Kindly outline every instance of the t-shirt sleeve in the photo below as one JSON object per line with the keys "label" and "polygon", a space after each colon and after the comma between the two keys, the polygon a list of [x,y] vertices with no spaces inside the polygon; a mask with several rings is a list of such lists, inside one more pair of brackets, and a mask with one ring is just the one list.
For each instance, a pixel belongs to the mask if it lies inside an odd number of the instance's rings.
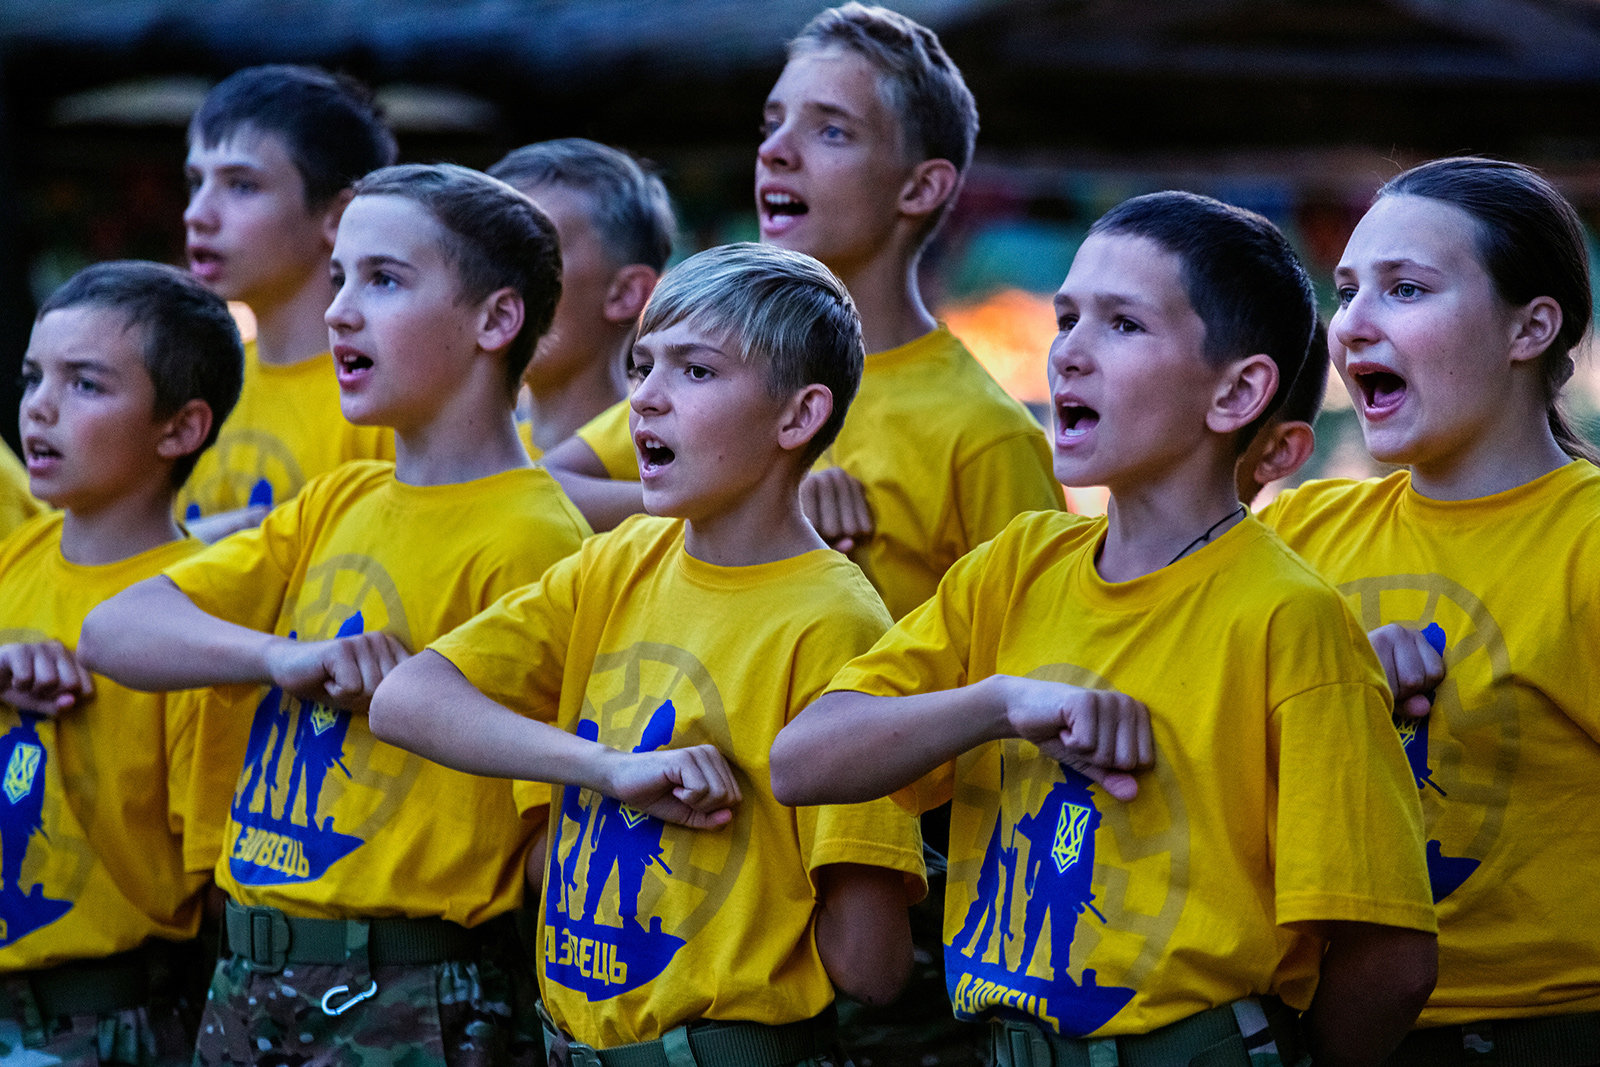
{"label": "t-shirt sleeve", "polygon": [[1064,490],[1054,477],[1050,447],[1041,427],[1029,431],[1018,432],[988,445],[963,462],[953,485],[958,552],[964,552],[996,536],[1020,513],[1065,508]]}
{"label": "t-shirt sleeve", "polygon": [[181,838],[185,869],[193,873],[212,871],[223,847],[239,767],[243,765],[251,717],[247,706],[259,693],[251,686],[235,686],[172,692],[167,697],[169,827]]}
{"label": "t-shirt sleeve", "polygon": [[1330,619],[1323,629],[1339,632],[1344,647],[1325,652],[1347,662],[1328,677],[1348,679],[1316,685],[1283,698],[1273,709],[1271,725],[1279,800],[1274,838],[1278,923],[1325,920],[1366,922],[1434,932],[1437,928],[1425,858],[1422,814],[1416,786],[1391,716],[1391,703],[1378,662],[1353,618],[1345,612],[1342,626]]}
{"label": "t-shirt sleeve", "polygon": [[803,807],[795,809],[801,846],[814,892],[820,892],[817,871],[830,864],[851,863],[894,870],[904,874],[908,904],[926,897],[928,889],[919,821],[915,815],[888,797],[876,800],[858,804]]}
{"label": "t-shirt sleeve", "polygon": [[311,492],[306,490],[272,511],[258,527],[240,531],[166,569],[165,573],[204,613],[263,632],[273,633],[305,542],[302,526]]}
{"label": "t-shirt sleeve", "polygon": [[623,400],[608,408],[578,430],[575,435],[592,449],[611,478],[623,481],[639,481],[637,458],[629,428],[629,401]]}
{"label": "t-shirt sleeve", "polygon": [[[980,599],[983,573],[994,546],[986,544],[959,560],[944,576],[934,596],[900,620],[867,652],[846,664],[828,684],[828,691],[850,690],[874,696],[894,697],[959,688],[969,684],[974,611]],[[927,775],[893,795],[896,801],[914,813],[928,810],[948,800],[953,786],[954,762],[937,767]]]}
{"label": "t-shirt sleeve", "polygon": [[427,646],[450,661],[474,687],[490,699],[521,714],[547,722],[556,720],[566,658],[574,626],[582,558],[575,555],[558,562],[537,582],[504,595],[477,616]]}

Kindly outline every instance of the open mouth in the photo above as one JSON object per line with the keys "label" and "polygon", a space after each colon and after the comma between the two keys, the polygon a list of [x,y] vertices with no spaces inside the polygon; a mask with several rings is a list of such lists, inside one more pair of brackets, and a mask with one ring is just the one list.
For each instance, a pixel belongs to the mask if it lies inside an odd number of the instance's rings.
{"label": "open mouth", "polygon": [[809,208],[805,203],[792,195],[784,192],[769,191],[762,194],[761,201],[763,212],[768,218],[774,219],[796,217],[808,214]]}
{"label": "open mouth", "polygon": [[1070,439],[1085,436],[1098,424],[1099,416],[1095,410],[1086,406],[1068,403],[1057,406],[1057,423],[1061,437]]}
{"label": "open mouth", "polygon": [[1406,391],[1406,382],[1402,377],[1389,371],[1373,369],[1354,371],[1352,376],[1361,394],[1365,409],[1370,413],[1382,413],[1395,409],[1403,402]]}
{"label": "open mouth", "polygon": [[31,440],[24,442],[23,456],[26,466],[32,471],[42,468],[62,458],[62,454],[57,450],[41,441]]}
{"label": "open mouth", "polygon": [[372,367],[374,362],[368,357],[359,353],[346,352],[338,355],[337,359],[339,369],[342,375],[347,374],[354,374]]}
{"label": "open mouth", "polygon": [[659,470],[670,464],[676,458],[673,451],[652,434],[642,434],[636,440],[636,447],[640,460],[642,473],[651,473]]}

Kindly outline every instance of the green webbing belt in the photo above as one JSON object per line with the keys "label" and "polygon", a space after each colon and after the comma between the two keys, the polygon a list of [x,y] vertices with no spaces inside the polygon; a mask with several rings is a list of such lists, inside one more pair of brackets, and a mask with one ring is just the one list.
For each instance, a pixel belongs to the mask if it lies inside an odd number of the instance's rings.
{"label": "green webbing belt", "polygon": [[[811,1019],[779,1025],[731,1022],[704,1022],[671,1030],[661,1039],[600,1050],[567,1040],[567,1062],[573,1067],[783,1067],[824,1053],[830,1048],[838,1026],[833,1006]],[[561,1041],[541,1001],[538,1009],[547,1031],[547,1047]]]}
{"label": "green webbing belt", "polygon": [[1457,1067],[1461,1065],[1480,1065],[1498,1067],[1585,1067],[1600,1062],[1600,1011],[1574,1014],[1488,1021],[1413,1030],[1386,1063],[1408,1067]]}
{"label": "green webbing belt", "polygon": [[265,973],[280,971],[286,963],[326,964],[350,963],[369,966],[437,964],[450,960],[475,958],[492,939],[515,937],[499,919],[472,929],[438,918],[411,919],[333,920],[289,916],[274,907],[245,907],[229,899],[225,909],[226,950],[249,961],[255,970]]}
{"label": "green webbing belt", "polygon": [[77,960],[41,970],[4,975],[6,989],[0,990],[0,1008],[8,1015],[21,1021],[35,1011],[42,1020],[61,1016],[95,1015],[143,1006],[151,997],[147,949],[142,947],[99,959]]}
{"label": "green webbing belt", "polygon": [[1194,1067],[1227,1067],[1252,1063],[1252,1053],[1259,1062],[1280,1062],[1290,1066],[1300,1060],[1293,1012],[1273,998],[1259,998],[1210,1009],[1145,1034],[1113,1038],[1085,1039],[1063,1037],[1033,1023],[1002,1019],[990,1020],[990,1046],[997,1067],[1172,1067],[1179,1064]]}

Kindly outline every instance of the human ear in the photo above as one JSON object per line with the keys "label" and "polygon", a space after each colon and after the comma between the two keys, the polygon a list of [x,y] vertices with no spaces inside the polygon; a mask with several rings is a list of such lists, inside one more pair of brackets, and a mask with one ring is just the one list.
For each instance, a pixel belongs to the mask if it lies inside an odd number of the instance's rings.
{"label": "human ear", "polygon": [[513,288],[505,287],[492,293],[479,303],[479,318],[477,332],[477,343],[480,350],[493,352],[505,350],[519,333],[523,325],[525,317],[525,306],[522,298]]}
{"label": "human ear", "polygon": [[781,448],[792,451],[804,448],[821,429],[832,413],[833,399],[830,388],[818,383],[813,383],[805,386],[794,393],[786,404],[780,416],[778,431],[778,443]]}
{"label": "human ear", "polygon": [[184,403],[175,414],[164,420],[157,444],[157,454],[162,460],[173,461],[197,451],[204,443],[210,432],[214,420],[213,411],[207,402],[198,398],[192,398]]}
{"label": "human ear", "polygon": [[905,180],[899,198],[899,209],[902,215],[915,218],[925,218],[933,214],[953,197],[959,185],[959,174],[953,163],[944,159],[928,159],[917,164]]}
{"label": "human ear", "polygon": [[1262,414],[1277,392],[1279,375],[1275,362],[1264,354],[1256,354],[1228,364],[1218,385],[1207,415],[1207,427],[1218,434],[1230,434],[1248,425]]}
{"label": "human ear", "polygon": [[334,246],[336,240],[338,225],[346,208],[354,197],[354,190],[347,187],[335,195],[323,210],[321,223],[322,234],[330,249]]}
{"label": "human ear", "polygon": [[1263,485],[1291,476],[1305,464],[1314,451],[1315,437],[1311,424],[1297,419],[1264,426],[1260,432],[1268,438],[1256,464],[1254,475],[1256,481]]}
{"label": "human ear", "polygon": [[653,268],[643,264],[630,264],[620,268],[613,277],[605,297],[602,312],[607,321],[615,325],[636,323],[660,276]]}
{"label": "human ear", "polygon": [[1510,356],[1514,363],[1538,358],[1546,351],[1559,333],[1564,320],[1561,305],[1551,297],[1541,296],[1517,309],[1511,341]]}

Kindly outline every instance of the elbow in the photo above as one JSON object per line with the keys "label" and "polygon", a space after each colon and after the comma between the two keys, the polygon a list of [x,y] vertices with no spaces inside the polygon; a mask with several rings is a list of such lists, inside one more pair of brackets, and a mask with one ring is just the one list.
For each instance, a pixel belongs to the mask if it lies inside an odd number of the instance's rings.
{"label": "elbow", "polygon": [[878,1006],[889,1004],[899,997],[909,980],[913,961],[909,940],[903,950],[894,954],[874,953],[868,958],[849,957],[845,959],[825,960],[825,968],[837,993],[845,995],[867,1005]]}
{"label": "elbow", "polygon": [[812,805],[827,802],[819,796],[814,785],[806,773],[809,762],[798,748],[790,728],[786,727],[775,740],[769,755],[769,765],[772,793],[779,803],[788,806]]}
{"label": "elbow", "polygon": [[1435,988],[1438,972],[1437,937],[1425,933],[1417,938],[1417,944],[1403,965],[1397,969],[1400,973],[1396,993],[1397,1001],[1413,1014],[1413,1019],[1420,1014],[1428,1002]]}
{"label": "elbow", "polygon": [[91,610],[84,621],[75,652],[81,664],[89,671],[111,677],[113,665],[108,658],[107,638],[110,627],[106,624],[104,604]]}
{"label": "elbow", "polygon": [[368,711],[368,725],[374,737],[383,742],[400,747],[407,747],[410,736],[407,710],[397,688],[390,684],[392,675],[380,682],[371,699]]}

